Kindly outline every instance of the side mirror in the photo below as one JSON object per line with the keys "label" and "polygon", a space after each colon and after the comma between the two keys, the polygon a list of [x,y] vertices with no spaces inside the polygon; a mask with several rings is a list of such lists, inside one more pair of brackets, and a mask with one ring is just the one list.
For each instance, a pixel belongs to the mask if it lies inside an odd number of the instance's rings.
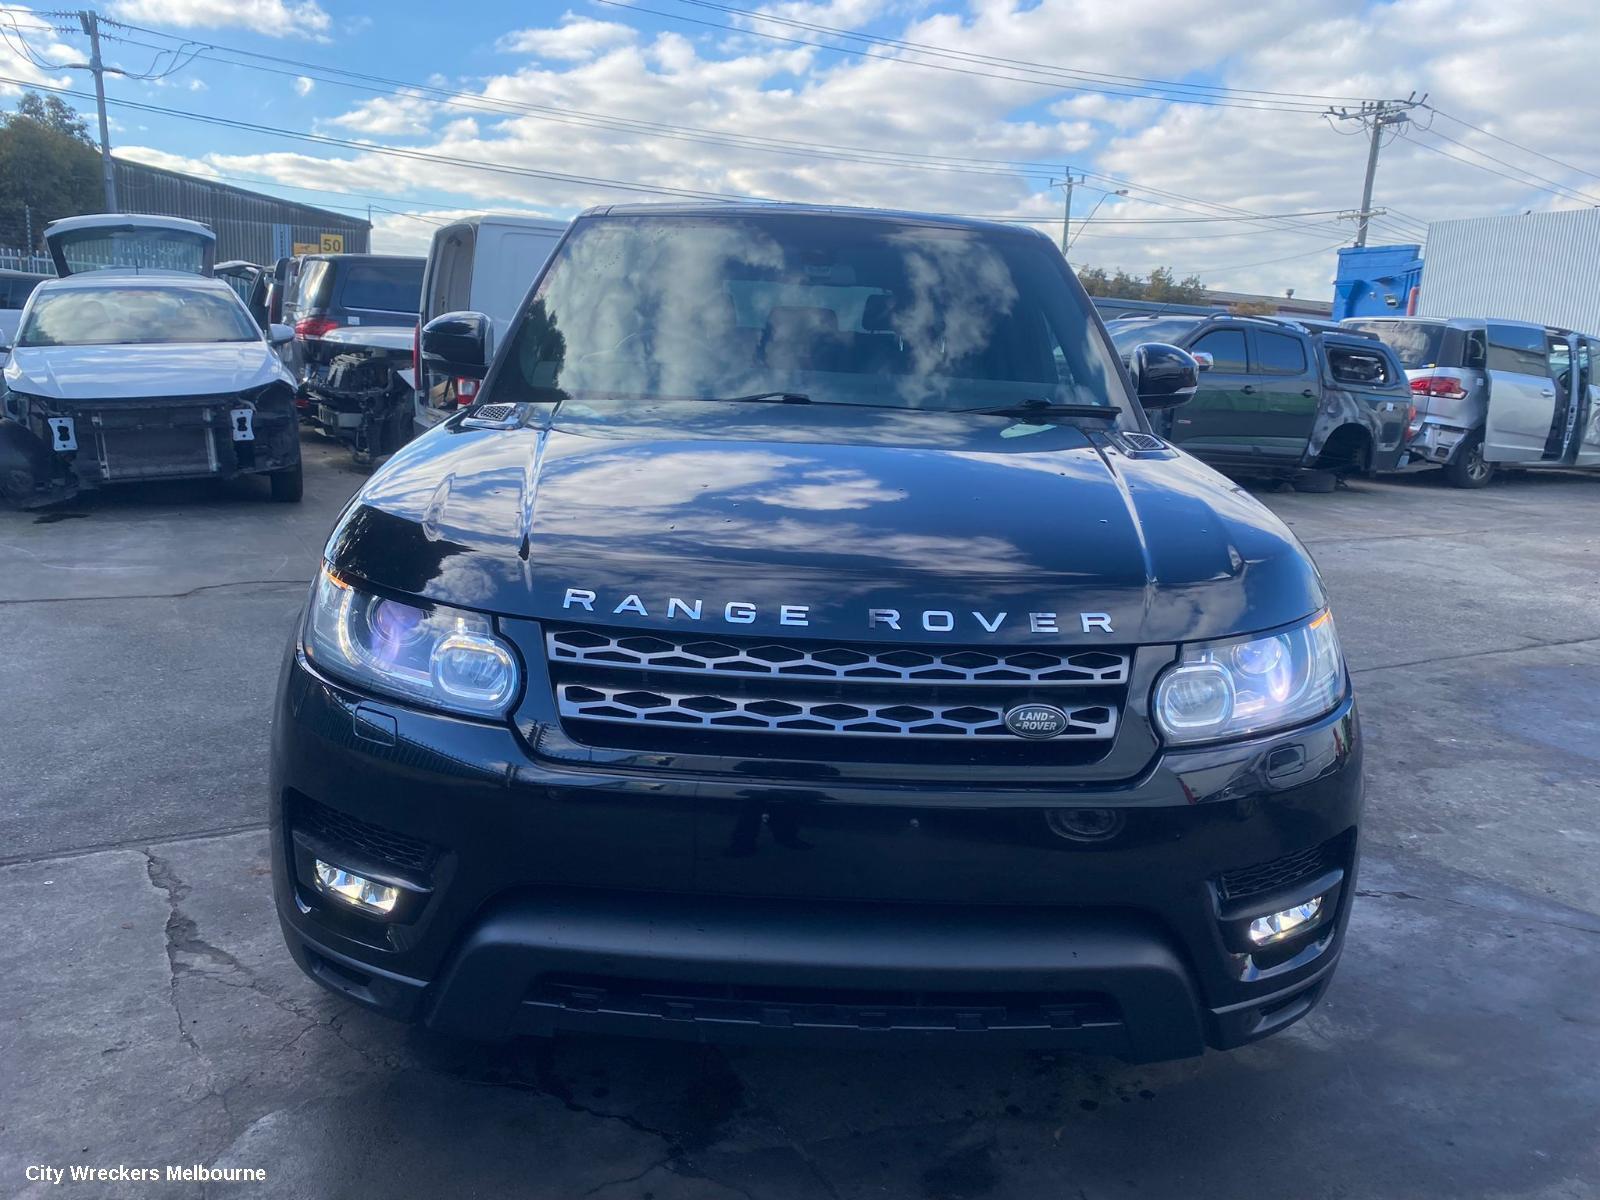
{"label": "side mirror", "polygon": [[1132,358],[1131,371],[1141,405],[1147,409],[1169,408],[1186,403],[1197,392],[1201,367],[1196,358],[1178,347],[1161,343],[1144,343],[1135,348]]}
{"label": "side mirror", "polygon": [[268,338],[271,345],[278,346],[286,344],[293,341],[295,336],[294,328],[290,325],[278,323],[270,323],[267,328]]}
{"label": "side mirror", "polygon": [[1214,365],[1214,357],[1212,353],[1201,351],[1189,351],[1190,355],[1196,362],[1197,366],[1200,371],[1207,371],[1213,369]]}
{"label": "side mirror", "polygon": [[493,327],[491,319],[482,313],[459,311],[444,314],[428,322],[420,333],[420,355],[423,366],[454,377],[480,379],[484,377],[493,355]]}

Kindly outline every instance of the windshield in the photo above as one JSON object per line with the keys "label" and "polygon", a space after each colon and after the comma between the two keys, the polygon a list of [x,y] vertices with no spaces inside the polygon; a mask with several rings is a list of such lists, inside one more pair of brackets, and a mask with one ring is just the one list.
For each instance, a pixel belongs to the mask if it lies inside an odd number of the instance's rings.
{"label": "windshield", "polygon": [[79,346],[125,344],[209,343],[261,340],[261,331],[233,296],[207,291],[167,288],[93,288],[38,294],[17,342],[19,347]]}
{"label": "windshield", "polygon": [[1151,319],[1138,318],[1129,320],[1115,320],[1108,323],[1107,330],[1120,355],[1129,355],[1137,345],[1154,342],[1172,344],[1194,329],[1197,322],[1195,318]]}
{"label": "windshield", "polygon": [[345,266],[340,305],[348,309],[380,310],[414,315],[418,310],[424,259],[401,258],[397,259],[352,260]]}
{"label": "windshield", "polygon": [[786,213],[769,215],[592,218],[578,222],[514,334],[490,402],[594,396],[633,398],[728,398],[769,393],[797,393],[821,402],[942,410],[1012,405],[1031,400],[1108,407],[1123,396],[1114,367],[1059,259],[1044,242],[1028,236],[873,219]]}
{"label": "windshield", "polygon": [[1351,327],[1375,334],[1394,352],[1404,368],[1411,369],[1444,365],[1460,365],[1441,363],[1441,351],[1445,337],[1446,327],[1441,324],[1414,322],[1372,320],[1346,323]]}

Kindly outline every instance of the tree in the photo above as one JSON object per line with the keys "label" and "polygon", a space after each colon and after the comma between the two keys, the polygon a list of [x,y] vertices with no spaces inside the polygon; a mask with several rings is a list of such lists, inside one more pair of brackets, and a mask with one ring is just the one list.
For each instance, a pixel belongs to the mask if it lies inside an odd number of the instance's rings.
{"label": "tree", "polygon": [[1119,267],[1113,274],[1100,267],[1089,267],[1078,270],[1078,276],[1089,295],[1119,299],[1139,299],[1170,303],[1197,304],[1205,302],[1205,286],[1198,277],[1191,275],[1178,282],[1171,268],[1161,267],[1153,269],[1148,277],[1132,275]]}
{"label": "tree", "polygon": [[15,114],[0,114],[0,244],[32,251],[37,247],[43,225],[54,219],[98,210],[103,206],[99,159],[82,117],[56,97],[25,93]]}
{"label": "tree", "polygon": [[57,96],[44,96],[30,91],[24,93],[18,104],[17,113],[2,118],[7,124],[19,118],[25,118],[56,132],[72,138],[94,148],[95,143],[90,134],[87,120]]}

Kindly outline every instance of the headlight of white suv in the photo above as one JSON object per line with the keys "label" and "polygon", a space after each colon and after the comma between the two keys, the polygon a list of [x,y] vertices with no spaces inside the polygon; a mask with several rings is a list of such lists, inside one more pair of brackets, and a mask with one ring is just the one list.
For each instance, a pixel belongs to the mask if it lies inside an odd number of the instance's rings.
{"label": "headlight of white suv", "polygon": [[363,592],[323,567],[308,611],[302,642],[309,659],[330,673],[380,693],[471,716],[496,717],[503,715],[518,689],[518,662],[508,646],[495,636],[490,620],[481,614],[439,605],[420,607]]}
{"label": "headlight of white suv", "polygon": [[1326,609],[1311,620],[1288,631],[1259,637],[1222,640],[1185,647],[1181,660],[1163,673],[1155,687],[1153,713],[1156,725],[1168,743],[1197,743],[1252,735],[1313,720],[1334,709],[1345,693],[1345,667],[1331,616]]}

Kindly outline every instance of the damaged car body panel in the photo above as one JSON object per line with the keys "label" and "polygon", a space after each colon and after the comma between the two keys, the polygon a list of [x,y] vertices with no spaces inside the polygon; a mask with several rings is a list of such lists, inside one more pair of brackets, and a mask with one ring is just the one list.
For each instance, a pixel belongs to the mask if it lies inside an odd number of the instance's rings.
{"label": "damaged car body panel", "polygon": [[0,499],[31,508],[109,484],[145,480],[268,474],[276,499],[298,500],[301,468],[292,379],[274,349],[290,332],[281,326],[263,334],[227,283],[188,276],[107,270],[41,284],[24,312],[17,340],[4,374],[5,396],[0,428]]}
{"label": "damaged car body panel", "polygon": [[414,386],[412,367],[415,329],[392,327],[339,328],[306,345],[302,382],[305,403],[302,412],[305,421],[348,446],[358,463],[370,463],[394,452],[409,439],[412,431]]}

